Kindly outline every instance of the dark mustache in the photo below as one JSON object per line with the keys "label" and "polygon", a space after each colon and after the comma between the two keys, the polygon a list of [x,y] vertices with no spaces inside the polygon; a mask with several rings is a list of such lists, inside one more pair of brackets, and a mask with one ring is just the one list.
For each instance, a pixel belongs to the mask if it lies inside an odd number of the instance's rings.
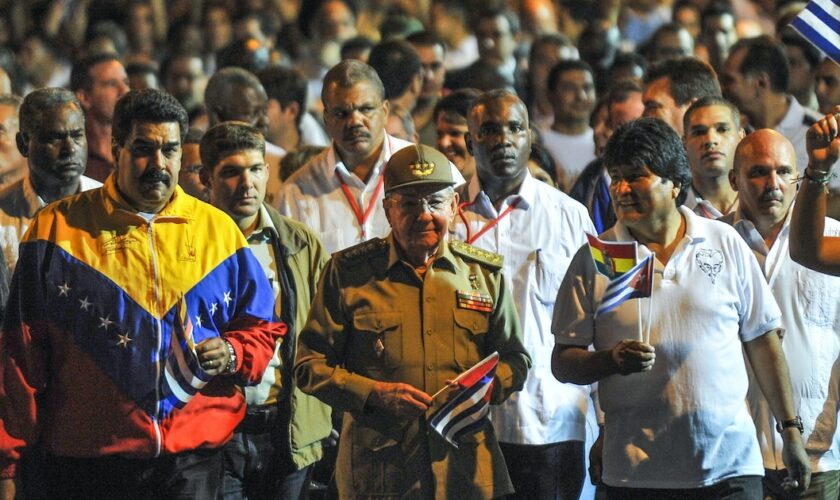
{"label": "dark mustache", "polygon": [[171,179],[169,175],[163,171],[159,170],[151,169],[153,170],[148,170],[142,174],[139,180],[142,182],[161,182],[168,186],[170,185]]}
{"label": "dark mustache", "polygon": [[360,128],[354,128],[356,129],[351,129],[347,131],[343,135],[343,139],[349,139],[358,137],[371,138],[371,135],[367,132]]}
{"label": "dark mustache", "polygon": [[760,197],[760,201],[764,202],[769,201],[783,201],[783,196],[781,192],[776,190],[766,192]]}

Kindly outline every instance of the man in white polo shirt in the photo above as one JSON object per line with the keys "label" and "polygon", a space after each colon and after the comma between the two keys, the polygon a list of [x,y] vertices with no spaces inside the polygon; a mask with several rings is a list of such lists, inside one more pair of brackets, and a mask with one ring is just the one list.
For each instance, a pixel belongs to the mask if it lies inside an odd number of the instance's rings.
{"label": "man in white polo shirt", "polygon": [[[386,135],[385,127],[390,105],[384,98],[384,88],[375,70],[366,64],[355,60],[346,60],[333,67],[324,78],[322,94],[325,125],[333,142],[330,147],[312,159],[283,183],[275,205],[282,214],[304,223],[318,235],[328,252],[333,253],[374,237],[383,237],[391,231],[382,206],[384,168],[393,153],[413,143]],[[463,184],[463,178],[456,170],[453,174],[457,184]]]}
{"label": "man in white polo shirt", "polygon": [[[562,381],[583,384],[599,383],[599,401],[605,416],[602,479],[611,498],[633,499],[684,498],[761,498],[761,476],[764,470],[752,420],[744,403],[748,385],[744,352],[782,429],[783,455],[797,492],[808,487],[810,470],[793,404],[788,370],[778,336],[781,326],[781,314],[754,258],[737,233],[726,225],[698,217],[682,206],[690,176],[685,151],[676,133],[662,120],[643,118],[619,127],[608,143],[603,157],[611,180],[611,193],[618,223],[600,236],[604,240],[637,242],[639,259],[655,253],[652,298],[629,300],[595,318],[595,312],[603,299],[608,279],[596,271],[590,249],[584,245],[574,257],[558,294],[552,328],[556,341],[552,362],[554,374]],[[638,335],[647,330],[649,338]]]}
{"label": "man in white polo shirt", "polygon": [[468,147],[476,159],[477,175],[460,191],[461,209],[452,226],[455,237],[504,257],[503,271],[510,281],[517,312],[523,327],[525,346],[533,361],[523,390],[490,411],[516,495],[508,498],[539,498],[578,499],[583,485],[585,428],[590,387],[558,383],[551,374],[549,353],[554,341],[550,333],[551,317],[557,292],[571,258],[586,239],[585,232],[595,232],[585,207],[565,194],[532,177],[528,169],[531,138],[527,108],[514,92],[495,90],[479,96],[468,113]]}
{"label": "man in white polo shirt", "polygon": [[[782,346],[790,367],[795,409],[801,417],[804,430],[803,437],[813,472],[811,486],[805,494],[807,498],[837,498],[840,491],[840,438],[837,433],[838,401],[836,389],[840,376],[834,365],[840,355],[840,277],[834,277],[807,269],[792,260],[789,253],[790,214],[796,191],[798,172],[794,147],[782,134],[770,129],[761,129],[747,136],[736,149],[734,169],[730,173],[731,186],[739,192],[741,203],[739,209],[721,219],[734,227],[752,250],[782,311],[782,322],[786,332]],[[753,378],[748,395],[748,401],[757,429],[766,471],[764,480],[765,498],[782,498],[781,483],[787,473],[781,454],[782,444],[775,430],[775,421]],[[840,234],[840,222],[826,217],[823,231],[829,234]]]}

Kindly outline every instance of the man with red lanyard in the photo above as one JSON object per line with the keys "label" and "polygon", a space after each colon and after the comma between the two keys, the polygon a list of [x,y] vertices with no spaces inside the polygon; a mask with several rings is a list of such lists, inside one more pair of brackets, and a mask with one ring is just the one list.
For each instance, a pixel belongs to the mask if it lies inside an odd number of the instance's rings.
{"label": "man with red lanyard", "polygon": [[468,146],[476,161],[476,175],[460,191],[462,203],[453,225],[454,236],[478,247],[504,255],[503,273],[509,280],[525,338],[525,346],[533,360],[524,389],[490,411],[516,493],[515,498],[578,498],[584,481],[584,442],[590,387],[558,383],[551,374],[549,354],[554,344],[550,329],[555,298],[571,258],[586,241],[585,232],[596,233],[585,208],[565,194],[533,178],[527,166],[531,145],[528,111],[523,102],[511,91],[493,90],[480,95],[468,113]]}
{"label": "man with red lanyard", "polygon": [[[345,60],[330,69],[324,78],[322,94],[325,126],[333,144],[287,179],[281,188],[277,201],[277,208],[282,214],[305,223],[318,235],[330,254],[374,237],[383,237],[391,231],[382,206],[384,168],[393,153],[412,144],[386,134],[385,127],[390,105],[384,98],[383,85],[375,70],[366,64],[355,60]],[[453,166],[453,178],[457,184],[463,184],[463,178]]]}

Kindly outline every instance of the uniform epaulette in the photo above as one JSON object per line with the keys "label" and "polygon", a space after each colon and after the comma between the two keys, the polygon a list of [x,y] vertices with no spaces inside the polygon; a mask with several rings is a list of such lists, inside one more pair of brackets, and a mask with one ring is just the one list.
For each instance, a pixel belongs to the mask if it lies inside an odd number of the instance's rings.
{"label": "uniform epaulette", "polygon": [[450,240],[450,249],[454,252],[460,255],[483,263],[495,268],[501,269],[503,265],[503,256],[471,245],[465,242],[458,240]]}
{"label": "uniform epaulette", "polygon": [[380,238],[373,238],[373,239],[363,242],[336,253],[336,257],[351,261],[369,257],[388,249],[389,245],[388,240]]}

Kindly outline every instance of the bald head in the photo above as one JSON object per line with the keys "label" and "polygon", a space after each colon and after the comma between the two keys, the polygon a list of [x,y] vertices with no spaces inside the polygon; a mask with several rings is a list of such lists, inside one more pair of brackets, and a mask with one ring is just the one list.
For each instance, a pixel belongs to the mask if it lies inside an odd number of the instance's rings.
{"label": "bald head", "polygon": [[788,166],[797,169],[796,158],[793,146],[789,140],[778,132],[772,129],[759,129],[742,139],[737,148],[735,154],[734,167],[736,171],[743,167],[755,162],[759,158],[775,158],[779,160],[785,159]]}
{"label": "bald head", "polygon": [[749,135],[742,140],[735,151],[734,167],[730,174],[730,183],[734,190],[738,191],[740,208],[743,216],[754,223],[761,234],[767,238],[773,228],[780,228],[796,195],[796,180],[798,176],[795,151],[789,140],[779,133],[770,129],[761,129]]}

